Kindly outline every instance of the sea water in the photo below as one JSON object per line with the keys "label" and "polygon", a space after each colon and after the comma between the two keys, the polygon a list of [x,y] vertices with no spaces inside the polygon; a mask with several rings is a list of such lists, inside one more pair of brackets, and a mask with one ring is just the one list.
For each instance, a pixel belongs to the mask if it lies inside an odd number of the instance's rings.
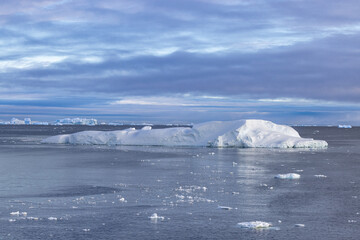
{"label": "sea water", "polygon": [[[98,126],[94,127],[80,126],[0,126],[0,239],[359,239],[360,232],[360,129],[356,127],[349,129],[339,129],[335,127],[296,127],[301,136],[325,140],[330,144],[327,149],[314,150],[304,149],[261,149],[152,147],[130,146],[85,146],[40,144],[41,140],[48,136],[88,130],[109,130],[122,129],[129,126]],[[239,227],[238,223],[255,221],[271,223],[271,228],[252,229]],[[276,179],[275,175],[293,173],[301,175],[300,179]]]}

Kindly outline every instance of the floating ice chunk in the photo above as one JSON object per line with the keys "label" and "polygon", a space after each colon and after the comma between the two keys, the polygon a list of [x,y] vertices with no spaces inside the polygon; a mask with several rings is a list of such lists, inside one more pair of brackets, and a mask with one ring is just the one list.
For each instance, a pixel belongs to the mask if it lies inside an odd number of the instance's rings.
{"label": "floating ice chunk", "polygon": [[280,179],[299,179],[301,176],[299,174],[293,173],[289,173],[287,174],[279,174],[275,176],[275,178]]}
{"label": "floating ice chunk", "polygon": [[150,126],[145,126],[140,130],[152,130],[152,127]]}
{"label": "floating ice chunk", "polygon": [[223,206],[218,206],[219,209],[226,210],[231,210],[232,208],[231,207]]}
{"label": "floating ice chunk", "polygon": [[9,222],[15,222],[17,220],[15,219],[9,219]]}
{"label": "floating ice chunk", "polygon": [[238,121],[219,122],[221,121],[208,122],[200,124],[196,124],[192,127],[176,127],[161,129],[156,129],[149,131],[130,129],[115,131],[87,131],[70,134],[54,136],[44,139],[41,143],[95,144],[106,145],[133,145],[178,146],[196,146],[219,147],[259,148],[324,148],[328,146],[327,142],[320,140],[314,140],[311,138],[301,138],[297,131],[288,126],[275,124],[269,121],[261,120],[236,120]]}
{"label": "floating ice chunk", "polygon": [[325,175],[314,175],[314,177],[321,178],[327,178],[327,176]]}
{"label": "floating ice chunk", "polygon": [[296,224],[293,226],[298,227],[305,227],[305,224]]}
{"label": "floating ice chunk", "polygon": [[52,221],[56,221],[59,220],[55,217],[49,217],[48,220]]}
{"label": "floating ice chunk", "polygon": [[127,202],[124,197],[122,197],[118,199],[120,200],[118,201],[123,202]]}
{"label": "floating ice chunk", "polygon": [[149,218],[151,219],[151,221],[157,222],[158,220],[163,221],[165,218],[162,216],[158,216],[157,213],[153,213]]}
{"label": "floating ice chunk", "polygon": [[25,219],[30,220],[35,220],[36,221],[40,219],[37,217],[28,217]]}
{"label": "floating ice chunk", "polygon": [[272,224],[267,222],[258,221],[254,221],[250,222],[241,222],[236,225],[242,228],[248,228],[255,229],[264,228],[268,228],[272,226]]}
{"label": "floating ice chunk", "polygon": [[89,229],[81,229],[85,232],[89,232],[91,230]]}

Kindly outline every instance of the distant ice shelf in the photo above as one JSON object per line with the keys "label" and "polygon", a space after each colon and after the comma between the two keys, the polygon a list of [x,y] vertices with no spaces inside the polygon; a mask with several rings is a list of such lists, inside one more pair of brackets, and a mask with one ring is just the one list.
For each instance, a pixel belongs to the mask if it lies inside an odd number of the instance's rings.
{"label": "distant ice shelf", "polygon": [[301,138],[298,132],[291,127],[283,125],[279,125],[266,120],[238,120],[236,121],[215,121],[196,124],[192,127],[176,127],[161,129],[153,129],[146,127],[140,130],[133,128],[115,131],[85,131],[72,134],[60,135],[55,136],[44,139],[41,143],[70,144],[83,144],[106,145],[131,145],[164,146],[195,146],[218,147],[257,148],[326,148],[328,145],[326,141],[309,138]]}

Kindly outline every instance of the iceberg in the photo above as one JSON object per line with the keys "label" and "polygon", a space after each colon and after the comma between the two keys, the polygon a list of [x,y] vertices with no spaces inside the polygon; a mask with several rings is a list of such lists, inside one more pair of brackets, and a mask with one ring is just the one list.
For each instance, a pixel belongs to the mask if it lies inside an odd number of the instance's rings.
{"label": "iceberg", "polygon": [[10,122],[10,124],[15,125],[21,125],[25,124],[25,121],[17,119],[18,118],[12,118]]}
{"label": "iceberg", "polygon": [[338,125],[338,128],[352,128],[352,126],[350,125]]}
{"label": "iceberg", "polygon": [[91,119],[83,118],[65,118],[63,119],[59,119],[55,121],[55,125],[88,125],[92,126],[97,125],[97,120],[92,118]]}
{"label": "iceberg", "polygon": [[157,222],[157,220],[163,221],[165,218],[162,216],[158,216],[157,213],[153,213],[149,218],[151,219],[151,221]]}
{"label": "iceberg", "polygon": [[189,146],[212,147],[260,148],[326,148],[328,145],[326,141],[309,138],[301,138],[298,132],[290,126],[280,125],[264,120],[239,120],[235,121],[215,121],[192,125],[194,127],[175,127],[160,129],[152,129],[148,127],[138,130],[131,128],[123,130],[111,131],[85,131],[72,134],[59,135],[50,137],[43,140],[42,143],[63,144],[83,144],[106,145],[170,146]]}
{"label": "iceberg", "polygon": [[289,180],[296,179],[300,179],[301,175],[294,173],[290,173],[286,174],[279,174],[274,177],[277,179],[291,179]]}
{"label": "iceberg", "polygon": [[238,226],[242,228],[258,229],[261,228],[269,228],[273,225],[271,223],[260,221],[254,221],[250,222],[243,222],[237,223],[237,227]]}

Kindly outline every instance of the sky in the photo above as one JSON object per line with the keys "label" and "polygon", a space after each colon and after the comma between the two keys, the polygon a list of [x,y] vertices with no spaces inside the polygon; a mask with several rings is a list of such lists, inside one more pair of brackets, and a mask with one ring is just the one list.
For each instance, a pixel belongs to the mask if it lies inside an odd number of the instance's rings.
{"label": "sky", "polygon": [[360,125],[360,2],[356,0],[336,1],[326,0],[110,0],[0,0],[0,120],[9,120],[13,117],[30,117],[34,120],[47,121],[68,117],[93,117],[103,121],[166,123],[192,123],[213,120],[231,120],[249,118],[264,119],[286,124],[345,124]]}

